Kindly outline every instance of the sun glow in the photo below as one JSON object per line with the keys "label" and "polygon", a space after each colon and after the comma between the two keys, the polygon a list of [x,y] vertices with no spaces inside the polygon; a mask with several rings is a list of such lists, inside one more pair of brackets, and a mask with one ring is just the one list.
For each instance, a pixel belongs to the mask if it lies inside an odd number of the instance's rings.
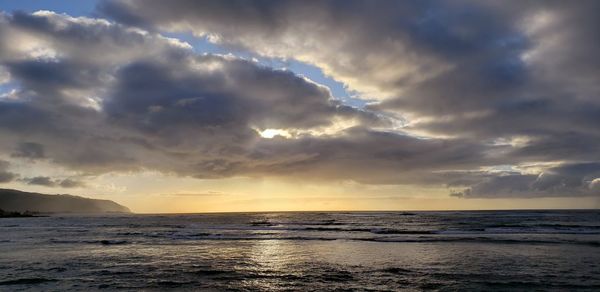
{"label": "sun glow", "polygon": [[271,139],[275,137],[275,136],[279,136],[287,138],[289,138],[292,136],[291,135],[288,131],[280,129],[267,129],[260,131],[261,130],[257,130],[257,131],[262,138]]}

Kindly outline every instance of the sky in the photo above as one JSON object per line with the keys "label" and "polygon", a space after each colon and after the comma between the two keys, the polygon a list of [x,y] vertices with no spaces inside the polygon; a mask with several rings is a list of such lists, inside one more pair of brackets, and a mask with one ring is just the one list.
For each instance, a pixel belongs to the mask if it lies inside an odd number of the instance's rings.
{"label": "sky", "polygon": [[598,1],[313,1],[207,1],[185,0],[6,1],[0,4],[0,187],[47,193],[67,193],[120,202],[136,212],[151,213],[249,211],[600,208],[600,78]]}

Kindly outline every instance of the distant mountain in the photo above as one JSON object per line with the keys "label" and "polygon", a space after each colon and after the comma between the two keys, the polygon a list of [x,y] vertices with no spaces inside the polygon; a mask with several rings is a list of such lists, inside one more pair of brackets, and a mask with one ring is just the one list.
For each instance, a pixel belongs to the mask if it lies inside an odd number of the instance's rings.
{"label": "distant mountain", "polygon": [[19,191],[10,189],[0,189],[0,209],[11,212],[23,212],[27,211],[45,213],[105,213],[109,212],[126,213],[132,212],[126,207],[109,200],[90,199],[78,196],[68,195],[52,195]]}

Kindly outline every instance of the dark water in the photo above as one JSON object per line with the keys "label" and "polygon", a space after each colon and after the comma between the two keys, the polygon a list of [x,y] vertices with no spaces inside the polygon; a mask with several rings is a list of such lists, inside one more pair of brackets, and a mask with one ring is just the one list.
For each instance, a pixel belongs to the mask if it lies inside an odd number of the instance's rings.
{"label": "dark water", "polygon": [[58,216],[39,218],[0,218],[0,290],[12,291],[31,290],[57,291],[70,290],[92,291],[97,289],[158,291],[171,290],[255,290],[268,291],[291,290],[344,290],[409,291],[432,290],[450,291],[463,290],[543,290],[570,291],[579,290],[600,291],[600,211],[488,211],[484,212],[270,213],[174,215],[139,215],[94,217]]}

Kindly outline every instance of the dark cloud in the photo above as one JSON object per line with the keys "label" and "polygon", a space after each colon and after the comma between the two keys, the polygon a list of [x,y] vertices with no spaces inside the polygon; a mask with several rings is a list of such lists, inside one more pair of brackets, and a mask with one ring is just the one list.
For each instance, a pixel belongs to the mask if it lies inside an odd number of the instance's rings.
{"label": "dark cloud", "polygon": [[60,94],[55,90],[83,89],[87,89],[100,83],[99,69],[91,66],[73,63],[69,60],[25,60],[4,63],[4,65],[14,79],[21,80],[27,88],[36,92],[45,94],[50,97]]}
{"label": "dark cloud", "polygon": [[2,171],[1,173],[0,171],[0,183],[5,183],[10,182],[17,178],[18,177],[16,174],[9,172]]}
{"label": "dark cloud", "polygon": [[10,163],[6,161],[0,160],[0,183],[7,183],[12,181],[16,179],[18,176],[17,174],[7,171],[10,165]]}
{"label": "dark cloud", "polygon": [[[365,183],[386,184],[417,184],[440,183],[443,176],[448,176],[447,171],[458,169],[467,169],[477,166],[498,163],[494,149],[478,143],[461,140],[421,139],[396,133],[375,131],[362,128],[353,128],[336,137],[307,137],[303,139],[275,139],[262,142],[249,157],[256,160],[252,169],[247,173],[257,173],[264,172],[276,174],[289,174],[299,177],[306,177],[324,179],[350,179]],[[281,161],[280,163],[273,163],[268,160]]]}
{"label": "dark cloud", "polygon": [[15,151],[11,156],[20,158],[39,159],[45,158],[44,149],[43,145],[33,142],[22,142],[24,143],[19,143]]}
{"label": "dark cloud", "polygon": [[86,185],[84,182],[72,179],[65,179],[58,182],[58,184],[59,186],[65,188],[76,188],[85,187]]}
{"label": "dark cloud", "polygon": [[549,168],[538,174],[502,173],[496,176],[490,177],[479,182],[461,192],[453,193],[454,196],[470,198],[521,197],[542,197],[571,196],[596,196],[600,194],[600,163],[579,163],[577,164],[566,164],[555,167]]}
{"label": "dark cloud", "polygon": [[[161,127],[174,128],[191,128],[196,129],[220,127],[226,128],[254,126],[262,129],[269,128],[307,128],[329,125],[334,117],[338,115],[361,118],[365,113],[342,105],[331,99],[327,89],[298,77],[288,71],[276,71],[245,60],[230,60],[214,56],[205,56],[191,59],[171,60],[167,63],[163,63],[146,60],[131,63],[119,70],[115,76],[118,81],[104,107],[111,120],[149,131],[162,131]],[[189,67],[190,62],[194,68]]]}
{"label": "dark cloud", "polygon": [[38,177],[23,178],[22,181],[30,185],[36,185],[48,187],[76,188],[82,187],[86,186],[84,182],[77,180],[68,178],[66,179],[54,179],[50,177],[42,176],[36,176]]}
{"label": "dark cloud", "polygon": [[373,184],[445,184],[448,177],[453,176],[448,170],[469,168],[487,163],[492,165],[498,162],[493,150],[480,144],[466,141],[421,139],[394,133],[374,131],[362,128],[352,128],[334,137],[314,137],[308,136],[295,139],[276,138],[272,139],[264,139],[255,143],[253,147],[242,152],[216,158],[197,156],[196,161],[178,170],[196,177],[205,178],[226,177],[239,175],[248,176],[279,176],[313,180],[351,180]]}
{"label": "dark cloud", "polygon": [[49,187],[53,187],[56,186],[56,182],[49,177],[42,176],[39,176],[35,177],[21,179],[25,182],[30,185],[37,185]]}

